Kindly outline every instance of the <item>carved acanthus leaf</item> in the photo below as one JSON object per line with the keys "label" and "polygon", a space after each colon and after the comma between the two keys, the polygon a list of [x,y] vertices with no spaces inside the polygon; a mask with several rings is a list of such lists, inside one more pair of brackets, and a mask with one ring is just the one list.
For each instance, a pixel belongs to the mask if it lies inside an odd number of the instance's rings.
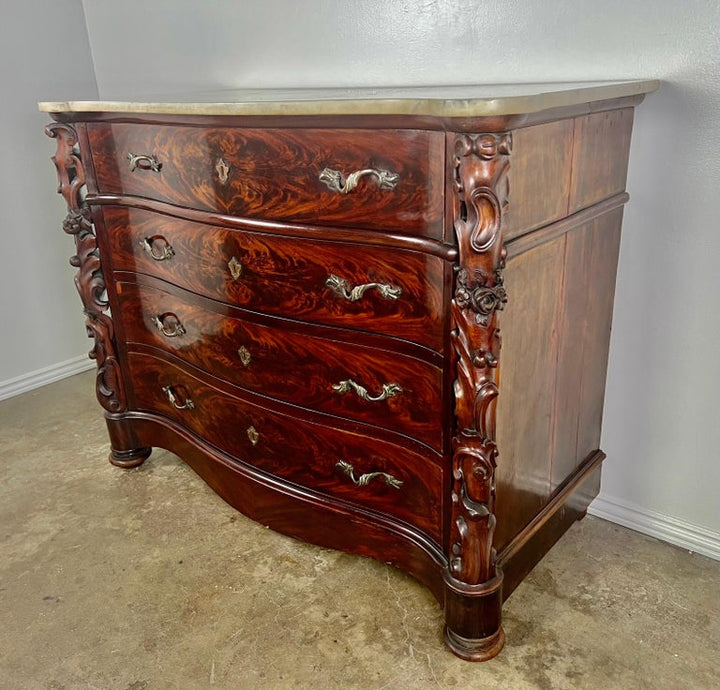
{"label": "carved acanthus leaf", "polygon": [[84,200],[85,175],[78,149],[78,137],[74,128],[64,123],[52,123],[45,128],[46,135],[57,140],[57,153],[52,159],[58,172],[58,193],[63,194],[69,211],[63,222],[63,230],[75,238],[76,254],[70,258],[70,264],[78,269],[74,280],[84,308],[88,335],[94,339],[94,347],[88,355],[97,362],[96,393],[99,401],[104,408],[112,412],[123,411],[126,407],[126,399],[115,348],[113,322],[107,311],[106,284],[104,278],[90,209]]}
{"label": "carved acanthus leaf", "polygon": [[455,401],[456,432],[453,441],[453,471],[450,569],[454,577],[469,584],[481,583],[495,577],[495,554],[492,544],[495,526],[494,505],[495,488],[494,477],[498,452],[495,440],[496,402],[498,391],[495,375],[498,364],[501,343],[496,314],[508,300],[503,280],[505,251],[502,241],[503,217],[508,193],[507,174],[511,141],[510,134],[458,135],[455,142],[454,175],[455,184],[454,225],[460,252],[452,310],[453,328],[451,335],[456,360]]}

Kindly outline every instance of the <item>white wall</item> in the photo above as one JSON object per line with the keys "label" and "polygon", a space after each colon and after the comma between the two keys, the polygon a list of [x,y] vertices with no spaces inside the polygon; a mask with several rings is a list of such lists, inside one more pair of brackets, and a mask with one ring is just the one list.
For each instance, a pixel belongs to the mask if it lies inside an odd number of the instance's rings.
{"label": "white wall", "polygon": [[26,0],[11,3],[0,0],[0,82],[4,94],[0,114],[0,128],[3,133],[3,154],[0,171],[0,399],[32,385],[88,366],[85,355],[91,344],[85,336],[82,311],[72,280],[74,272],[67,260],[74,252],[73,239],[63,233],[61,224],[66,212],[62,198],[55,194],[57,179],[50,157],[55,151],[55,142],[42,134],[48,118],[37,111],[37,100],[66,97],[69,92],[95,97],[97,92],[81,0],[57,2]]}
{"label": "white wall", "polygon": [[[84,0],[84,5],[100,95],[106,97],[248,86],[381,85],[658,77],[666,83],[638,109],[628,185],[632,198],[627,211],[621,254],[608,386],[603,446],[608,455],[601,498],[595,503],[597,512],[675,541],[719,555],[720,410],[714,390],[719,382],[720,273],[713,264],[720,255],[720,232],[718,228],[720,72],[717,2],[710,0],[606,0],[601,3],[584,0],[477,2],[462,0],[360,0],[351,3],[334,0],[217,0],[203,3],[177,0]],[[81,95],[67,84],[58,98]]]}

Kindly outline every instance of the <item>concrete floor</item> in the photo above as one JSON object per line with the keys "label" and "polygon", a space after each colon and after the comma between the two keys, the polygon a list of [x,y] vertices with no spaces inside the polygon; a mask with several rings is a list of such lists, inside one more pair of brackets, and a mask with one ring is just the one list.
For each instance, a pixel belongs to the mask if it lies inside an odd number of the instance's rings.
{"label": "concrete floor", "polygon": [[412,689],[639,688],[651,690],[720,687],[718,635],[720,564],[591,517],[575,525],[505,604],[504,615],[507,644],[498,658],[483,664],[464,663],[445,650],[441,635],[441,612],[431,595],[411,578],[383,564],[299,543],[250,522],[223,502],[174,456],[159,450],[139,469],[124,471],[107,464],[108,447],[102,415],[94,399],[93,373],[86,373],[0,403],[0,689],[87,689],[224,688]]}

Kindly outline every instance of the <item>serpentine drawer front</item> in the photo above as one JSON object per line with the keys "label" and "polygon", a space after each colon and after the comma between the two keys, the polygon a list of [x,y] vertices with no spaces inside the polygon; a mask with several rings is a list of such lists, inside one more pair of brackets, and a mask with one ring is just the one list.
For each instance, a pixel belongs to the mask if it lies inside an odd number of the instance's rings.
{"label": "serpentine drawer front", "polygon": [[[190,295],[168,293],[160,289],[127,283],[117,283],[120,313],[126,340],[165,350],[217,377],[252,391],[298,405],[396,430],[416,438],[442,452],[442,430],[433,412],[441,406],[442,370],[421,360],[393,352],[360,345],[353,341],[353,331],[339,332],[335,329],[318,330],[311,336],[285,320],[265,318],[262,324],[243,317],[242,312],[205,300],[198,306],[189,303]],[[349,342],[336,340],[343,335]]]}
{"label": "serpentine drawer front", "polygon": [[440,238],[442,229],[442,164],[445,143],[443,133],[421,131],[293,130],[269,129],[173,127],[126,124],[92,124],[87,128],[100,193],[127,194],[243,217],[399,231]]}
{"label": "serpentine drawer front", "polygon": [[555,85],[270,92],[202,103],[69,102],[40,104],[56,120],[45,129],[58,145],[54,161],[68,213],[62,228],[76,240],[76,279],[97,364],[96,395],[106,414],[112,464],[125,468],[141,465],[158,446],[181,456],[224,500],[254,520],[292,537],[392,563],[428,586],[444,610],[446,644],[464,660],[487,660],[504,646],[501,605],[558,538],[583,514],[599,489],[602,453],[599,444],[615,280],[633,110],[658,83],[638,81]]}
{"label": "serpentine drawer front", "polygon": [[442,259],[422,252],[328,241],[313,241],[246,231],[235,231],[174,218],[136,209],[111,206],[105,208],[103,217],[111,247],[111,260],[114,270],[151,274],[202,295],[255,311],[385,334],[409,340],[438,351],[443,350],[446,333],[442,304],[446,266]]}
{"label": "serpentine drawer front", "polygon": [[248,396],[244,399],[222,392],[176,366],[155,357],[132,353],[128,357],[129,369],[137,383],[134,387],[135,407],[140,410],[161,414],[186,427],[227,453],[237,456],[249,464],[317,492],[326,493],[366,508],[389,514],[420,529],[436,542],[440,542],[442,470],[437,456],[427,457],[418,444],[413,448],[369,436],[372,427],[347,430],[324,425],[328,418],[306,421],[289,408],[274,405],[272,410],[257,396]]}

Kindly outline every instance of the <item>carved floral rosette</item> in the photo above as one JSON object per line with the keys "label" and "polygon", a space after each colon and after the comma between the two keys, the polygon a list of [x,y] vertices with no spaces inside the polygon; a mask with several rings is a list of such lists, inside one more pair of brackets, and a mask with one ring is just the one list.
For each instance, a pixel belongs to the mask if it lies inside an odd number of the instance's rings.
{"label": "carved floral rosette", "polygon": [[70,260],[71,265],[78,268],[75,283],[84,308],[88,336],[94,338],[94,345],[88,356],[97,362],[96,394],[101,405],[110,412],[120,412],[126,410],[126,400],[116,354],[113,323],[109,314],[104,280],[90,208],[84,200],[85,175],[78,149],[78,137],[74,128],[65,123],[52,123],[45,128],[45,133],[57,141],[56,155],[52,158],[58,173],[58,193],[62,194],[68,207],[68,213],[63,223],[63,231],[75,237],[76,253]]}
{"label": "carved floral rosette", "polygon": [[456,136],[453,161],[454,185],[454,226],[458,244],[459,256],[452,307],[452,340],[457,376],[454,383],[456,428],[453,440],[452,485],[452,515],[450,531],[450,574],[456,579],[469,584],[485,583],[496,575],[493,537],[495,525],[494,507],[495,487],[494,480],[497,452],[495,432],[496,400],[498,393],[496,375],[501,341],[496,315],[507,300],[503,279],[505,251],[502,238],[503,216],[507,204],[509,157],[511,146],[511,134],[463,135]]}

